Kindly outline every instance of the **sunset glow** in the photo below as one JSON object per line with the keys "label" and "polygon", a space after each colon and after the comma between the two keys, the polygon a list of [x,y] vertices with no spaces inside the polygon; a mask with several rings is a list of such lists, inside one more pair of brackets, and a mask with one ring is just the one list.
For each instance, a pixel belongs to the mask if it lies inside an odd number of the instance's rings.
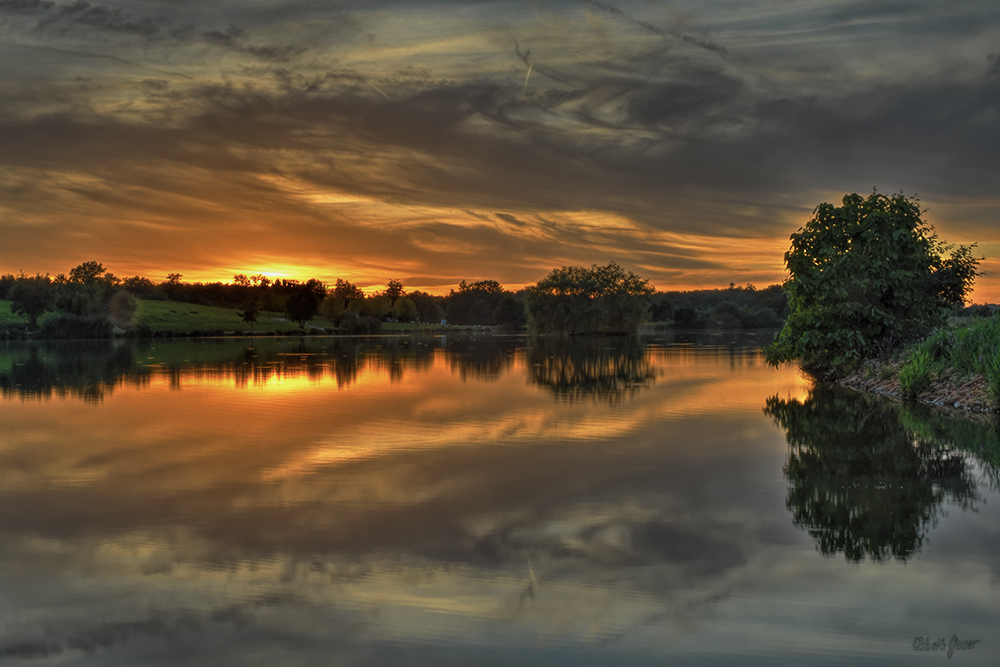
{"label": "sunset glow", "polygon": [[494,279],[511,289],[533,284],[555,266],[618,263],[664,290],[782,282],[787,241],[819,203],[873,190],[919,195],[928,221],[949,243],[974,243],[989,259],[972,298],[1000,302],[1000,202],[996,198],[1000,17],[990,4],[915,2],[902,6],[848,2],[723,4],[718,2],[595,2],[560,0],[435,3],[177,3],[110,0],[106,3],[0,2],[0,240],[0,272],[63,273],[83,261],[98,260],[119,276],[144,275],[156,283],[177,272],[187,281],[229,281],[236,272],[292,279],[348,280],[371,292],[398,278],[410,289],[445,294],[463,280]]}

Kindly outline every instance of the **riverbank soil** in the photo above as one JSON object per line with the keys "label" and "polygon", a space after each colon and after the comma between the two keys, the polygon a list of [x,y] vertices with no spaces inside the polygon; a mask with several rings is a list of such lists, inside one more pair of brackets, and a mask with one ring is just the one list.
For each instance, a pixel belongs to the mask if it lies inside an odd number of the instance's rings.
{"label": "riverbank soil", "polygon": [[[997,412],[997,405],[991,400],[988,382],[980,374],[963,374],[953,369],[948,369],[937,374],[927,390],[917,395],[916,400],[922,403],[975,413],[984,413]],[[840,380],[839,384],[864,392],[889,396],[901,399],[905,398],[898,377],[903,362],[900,358],[892,361],[867,360],[855,371]]]}

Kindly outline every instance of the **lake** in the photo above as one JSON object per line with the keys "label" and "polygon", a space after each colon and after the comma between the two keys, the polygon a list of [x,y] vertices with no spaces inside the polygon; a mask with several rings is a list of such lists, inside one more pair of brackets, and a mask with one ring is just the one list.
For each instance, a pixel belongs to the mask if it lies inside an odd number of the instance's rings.
{"label": "lake", "polygon": [[494,337],[269,338],[27,345],[0,342],[0,662],[30,665],[829,665],[1000,664],[1000,433],[995,422],[974,422],[814,383],[794,366],[768,367],[758,350],[767,337],[725,336],[561,340]]}

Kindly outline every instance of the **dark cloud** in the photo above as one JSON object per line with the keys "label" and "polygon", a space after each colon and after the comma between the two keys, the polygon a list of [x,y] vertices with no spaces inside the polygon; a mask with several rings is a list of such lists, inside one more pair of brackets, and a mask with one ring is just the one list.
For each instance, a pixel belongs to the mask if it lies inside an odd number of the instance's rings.
{"label": "dark cloud", "polygon": [[645,86],[629,99],[629,119],[644,126],[656,126],[694,120],[699,125],[709,126],[717,121],[716,115],[720,112],[732,113],[734,103],[744,86],[739,79],[720,72],[707,71],[684,77],[678,81],[669,81]]}
{"label": "dark cloud", "polygon": [[[154,43],[179,45],[192,42],[198,36],[196,24],[188,22],[178,22],[166,16],[154,16],[136,17],[121,8],[89,3],[83,0],[62,4],[52,2],[23,0],[3,0],[0,4],[0,15],[28,17],[37,19],[32,29],[36,33],[58,36],[75,32],[83,36],[96,32],[140,37],[146,43]],[[253,43],[251,33],[231,23],[227,28],[204,30],[199,37],[205,43],[266,60],[283,61],[304,51],[303,45]],[[163,7],[165,12],[170,13],[171,7]]]}
{"label": "dark cloud", "polygon": [[[120,207],[118,215],[181,227],[193,214],[214,224],[255,210],[264,227],[290,230],[297,238],[338,230],[348,239],[384,238],[400,255],[465,257],[483,251],[537,271],[541,251],[567,251],[554,259],[601,261],[595,239],[646,263],[684,256],[669,244],[641,251],[636,239],[662,232],[744,238],[787,237],[793,218],[833,192],[904,189],[923,193],[931,207],[937,198],[991,196],[998,132],[991,120],[1000,99],[995,54],[956,70],[959,56],[943,50],[920,72],[893,62],[897,26],[887,9],[841,3],[825,10],[788,7],[762,14],[749,9],[712,23],[653,12],[601,2],[574,3],[614,22],[613,30],[551,5],[545,31],[510,8],[502,22],[488,13],[469,36],[491,66],[465,66],[468,46],[450,47],[436,26],[439,6],[430,4],[401,34],[379,34],[393,3],[381,3],[382,19],[371,19],[361,4],[248,5],[218,13],[197,6],[64,4],[7,0],[0,5],[8,33],[32,36],[33,42],[1,48],[23,60],[47,49],[17,81],[17,92],[0,101],[0,166],[16,192],[25,185],[17,170],[44,170],[49,180],[36,187],[48,197],[7,200],[26,219],[71,199],[93,203],[81,215],[97,217]],[[281,190],[290,179],[306,189],[332,191],[415,211],[375,234],[345,212]],[[603,232],[544,224],[554,211],[565,216],[599,213],[618,221]],[[86,173],[106,186],[85,193],[91,185],[64,186],[59,174]],[[923,31],[931,30],[935,11],[923,4],[910,10]],[[133,45],[119,46],[109,35],[134,36]],[[73,84],[59,73],[68,67],[79,76]],[[205,227],[206,244],[221,235]],[[513,219],[489,218],[497,210]],[[702,257],[706,270],[718,263]]]}

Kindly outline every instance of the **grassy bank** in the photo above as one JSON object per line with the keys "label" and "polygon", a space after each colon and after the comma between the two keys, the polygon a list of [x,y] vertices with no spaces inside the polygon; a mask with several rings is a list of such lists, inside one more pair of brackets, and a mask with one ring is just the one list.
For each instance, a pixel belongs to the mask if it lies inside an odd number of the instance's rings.
{"label": "grassy bank", "polygon": [[[299,330],[297,323],[287,321],[280,313],[259,313],[257,322],[253,326],[243,321],[239,310],[169,301],[139,300],[137,310],[133,318],[137,326],[144,326],[155,332],[166,332],[181,334],[197,331],[212,332],[216,331],[231,332],[287,332]],[[317,318],[307,323],[307,328],[325,329],[332,325],[328,322]]]}
{"label": "grassy bank", "polygon": [[[279,333],[284,334],[301,331],[297,323],[288,321],[281,312],[262,312],[252,326],[241,319],[240,310],[170,301],[150,300],[138,300],[138,307],[133,317],[134,327],[147,333],[180,335],[199,334],[241,334],[253,332],[257,334]],[[422,323],[382,323],[382,333],[392,334],[401,333],[467,330],[492,330],[494,327],[452,327]],[[18,328],[22,330],[27,327],[28,317],[11,313],[11,302],[0,300],[0,327]],[[305,329],[312,334],[333,331],[335,325],[321,316],[308,321]],[[48,312],[39,318],[39,324],[43,325],[59,316],[56,312]]]}
{"label": "grassy bank", "polygon": [[842,384],[860,390],[894,396],[904,399],[976,412],[1000,412],[1000,318],[983,318],[955,322],[886,359],[867,360],[858,369],[841,380]]}

